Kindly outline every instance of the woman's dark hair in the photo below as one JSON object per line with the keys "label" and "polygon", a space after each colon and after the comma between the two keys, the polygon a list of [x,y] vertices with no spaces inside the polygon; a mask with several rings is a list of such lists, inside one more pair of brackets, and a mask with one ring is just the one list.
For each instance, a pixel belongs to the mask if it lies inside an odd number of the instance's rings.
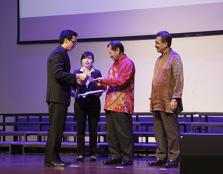
{"label": "woman's dark hair", "polygon": [[166,31],[161,31],[157,33],[156,36],[157,37],[161,37],[161,41],[164,43],[165,42],[167,42],[167,46],[170,47],[172,42],[172,37],[170,33]]}
{"label": "woman's dark hair", "polygon": [[62,44],[63,44],[65,39],[66,37],[69,41],[70,40],[72,39],[72,35],[73,36],[77,37],[78,35],[75,31],[69,30],[64,30],[62,31],[61,32],[59,38],[59,43]]}
{"label": "woman's dark hair", "polygon": [[111,46],[111,50],[116,51],[119,47],[120,52],[123,53],[124,53],[124,47],[121,42],[117,40],[114,40],[110,42],[107,46],[107,47]]}
{"label": "woman's dark hair", "polygon": [[81,56],[81,63],[83,59],[87,57],[91,57],[94,63],[94,54],[93,53],[89,51],[85,51]]}

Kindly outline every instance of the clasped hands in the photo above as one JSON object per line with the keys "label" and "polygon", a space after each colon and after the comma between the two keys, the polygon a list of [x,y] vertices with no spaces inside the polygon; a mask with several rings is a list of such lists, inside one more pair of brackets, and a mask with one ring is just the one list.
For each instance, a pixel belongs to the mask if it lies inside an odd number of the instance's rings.
{"label": "clasped hands", "polygon": [[76,76],[76,82],[81,85],[82,84],[83,84],[88,80],[89,76],[83,73],[77,73]]}
{"label": "clasped hands", "polygon": [[102,79],[102,77],[99,77],[95,79],[89,76],[84,73],[77,73],[76,76],[76,80],[79,85],[82,85],[87,82],[87,81],[92,82],[99,84],[100,84],[100,83]]}
{"label": "clasped hands", "polygon": [[76,76],[76,80],[79,85],[82,85],[88,81],[89,82],[93,82],[98,83],[98,80],[99,78],[94,79],[94,78],[84,73],[80,73],[78,74],[77,72]]}

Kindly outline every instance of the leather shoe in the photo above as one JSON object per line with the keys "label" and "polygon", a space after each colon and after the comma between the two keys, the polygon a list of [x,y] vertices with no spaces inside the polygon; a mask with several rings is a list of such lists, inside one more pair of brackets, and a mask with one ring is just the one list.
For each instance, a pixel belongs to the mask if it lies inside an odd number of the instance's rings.
{"label": "leather shoe", "polygon": [[131,159],[123,159],[121,163],[122,167],[123,166],[133,165],[133,160]]}
{"label": "leather shoe", "polygon": [[95,155],[91,155],[90,157],[90,161],[96,161],[97,159]]}
{"label": "leather shoe", "polygon": [[149,160],[148,165],[152,167],[153,166],[161,166],[165,164],[166,162],[166,160],[162,160],[158,159],[154,161],[150,161]]}
{"label": "leather shoe", "polygon": [[52,161],[50,162],[45,162],[45,166],[50,167],[65,167],[65,163],[62,161]]}
{"label": "leather shoe", "polygon": [[169,160],[165,163],[165,168],[173,168],[178,167],[178,162],[177,161]]}
{"label": "leather shoe", "polygon": [[121,158],[115,158],[110,160],[104,161],[103,162],[104,165],[108,165],[121,164],[122,162]]}
{"label": "leather shoe", "polygon": [[76,157],[76,161],[78,161],[83,162],[84,160],[84,156],[82,155],[80,155]]}

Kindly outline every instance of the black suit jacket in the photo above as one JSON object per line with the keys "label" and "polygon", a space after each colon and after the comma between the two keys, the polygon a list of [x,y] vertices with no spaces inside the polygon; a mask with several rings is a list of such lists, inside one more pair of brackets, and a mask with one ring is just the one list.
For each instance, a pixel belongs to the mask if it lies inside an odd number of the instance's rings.
{"label": "black suit jacket", "polygon": [[72,87],[76,85],[76,78],[75,74],[71,73],[70,72],[70,60],[66,50],[63,47],[59,46],[58,47],[54,49],[48,58],[47,65],[47,87],[46,102],[50,102],[61,103],[69,105],[70,104],[71,88]]}

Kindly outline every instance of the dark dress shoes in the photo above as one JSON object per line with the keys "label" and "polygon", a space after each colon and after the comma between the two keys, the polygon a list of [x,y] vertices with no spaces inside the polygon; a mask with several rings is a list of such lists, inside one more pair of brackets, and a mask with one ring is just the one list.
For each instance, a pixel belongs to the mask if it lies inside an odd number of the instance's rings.
{"label": "dark dress shoes", "polygon": [[133,165],[133,160],[131,159],[123,159],[121,163],[122,167],[123,166]]}
{"label": "dark dress shoes", "polygon": [[114,165],[121,164],[122,163],[122,159],[120,158],[115,158],[110,160],[104,161],[103,160],[103,164],[106,165]]}
{"label": "dark dress shoes", "polygon": [[62,161],[52,161],[50,162],[45,162],[45,166],[50,167],[65,167],[65,163]]}
{"label": "dark dress shoes", "polygon": [[80,155],[76,157],[76,161],[78,161],[83,162],[84,160],[84,156],[82,155]]}
{"label": "dark dress shoes", "polygon": [[174,168],[178,167],[178,162],[177,161],[169,160],[165,163],[165,168]]}
{"label": "dark dress shoes", "polygon": [[90,161],[92,161],[92,162],[97,160],[97,157],[95,155],[91,155],[90,157]]}
{"label": "dark dress shoes", "polygon": [[148,165],[152,167],[155,166],[161,166],[165,164],[166,162],[166,160],[162,160],[158,159],[154,161],[150,161],[149,160]]}

